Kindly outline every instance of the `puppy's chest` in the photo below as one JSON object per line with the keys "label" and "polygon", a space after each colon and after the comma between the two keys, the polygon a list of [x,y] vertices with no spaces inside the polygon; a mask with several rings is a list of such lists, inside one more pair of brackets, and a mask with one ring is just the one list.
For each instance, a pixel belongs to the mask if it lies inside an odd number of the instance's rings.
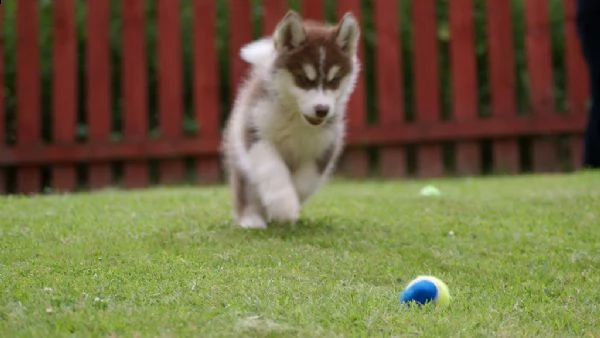
{"label": "puppy's chest", "polygon": [[325,153],[328,148],[330,148],[335,140],[335,135],[331,129],[320,129],[312,128],[296,123],[292,123],[275,129],[269,135],[272,143],[276,146],[283,158],[290,167],[294,167],[302,163],[309,161],[314,161]]}

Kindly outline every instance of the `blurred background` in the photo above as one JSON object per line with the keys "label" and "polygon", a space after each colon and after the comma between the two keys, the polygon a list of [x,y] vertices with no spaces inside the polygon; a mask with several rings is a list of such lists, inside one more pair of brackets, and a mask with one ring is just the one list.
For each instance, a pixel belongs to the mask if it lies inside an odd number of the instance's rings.
{"label": "blurred background", "polygon": [[415,178],[570,171],[580,168],[581,142],[588,101],[588,80],[575,29],[575,0],[174,0],[22,0],[1,2],[0,11],[0,194],[91,190],[114,186],[138,188],[161,184],[222,184],[223,174],[219,152],[220,132],[246,67],[237,55],[241,45],[270,32],[290,7],[310,19],[325,20],[333,24],[347,11],[352,11],[362,23],[361,59],[364,68],[349,110],[349,143],[336,174],[347,178]]}

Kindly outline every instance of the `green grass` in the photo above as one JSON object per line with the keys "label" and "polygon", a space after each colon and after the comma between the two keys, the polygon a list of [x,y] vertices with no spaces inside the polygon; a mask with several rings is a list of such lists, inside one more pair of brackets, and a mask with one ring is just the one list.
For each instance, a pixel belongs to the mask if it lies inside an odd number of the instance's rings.
{"label": "green grass", "polygon": [[[131,192],[110,191],[79,195],[1,198],[0,203],[0,333],[4,337],[98,336],[140,337],[227,336],[418,336],[441,337],[537,336],[554,337],[600,335],[600,292],[600,173],[582,173],[574,175],[530,176],[476,179],[451,179],[432,181],[444,192],[442,197],[420,197],[419,190],[426,182],[334,182],[323,189],[304,210],[302,222],[294,229],[281,226],[263,231],[244,231],[230,226],[228,193],[224,188],[165,188]],[[420,274],[434,274],[448,283],[454,300],[449,308],[404,309],[398,302],[398,294],[406,282]]]}

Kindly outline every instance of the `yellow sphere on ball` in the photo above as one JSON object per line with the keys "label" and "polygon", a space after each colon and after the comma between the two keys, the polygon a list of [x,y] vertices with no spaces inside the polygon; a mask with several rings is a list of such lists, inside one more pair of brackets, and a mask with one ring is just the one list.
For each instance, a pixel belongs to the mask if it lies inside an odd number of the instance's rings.
{"label": "yellow sphere on ball", "polygon": [[433,303],[438,306],[446,306],[450,303],[451,298],[448,286],[443,281],[436,277],[424,275],[423,276],[419,276],[410,282],[401,293],[400,298],[401,303],[415,303],[419,305],[423,305],[429,303]]}

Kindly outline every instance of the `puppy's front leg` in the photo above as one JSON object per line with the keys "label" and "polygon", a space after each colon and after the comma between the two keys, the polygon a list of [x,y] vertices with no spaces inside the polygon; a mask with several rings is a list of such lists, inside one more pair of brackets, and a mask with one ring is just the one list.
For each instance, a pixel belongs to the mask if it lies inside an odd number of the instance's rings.
{"label": "puppy's front leg", "polygon": [[292,178],[295,188],[298,194],[299,198],[301,204],[305,203],[318,189],[320,186],[322,181],[321,177],[321,173],[319,172],[319,168],[316,163],[306,162],[299,167],[293,175]]}
{"label": "puppy's front leg", "polygon": [[291,175],[286,165],[274,147],[268,142],[262,140],[253,145],[249,152],[252,164],[253,172],[257,191],[270,219],[278,221],[289,222],[294,222],[299,218],[300,208],[300,204],[292,180]]}
{"label": "puppy's front leg", "polygon": [[334,168],[335,163],[342,149],[341,138],[340,137],[332,144],[318,157],[313,161],[308,161],[301,164],[293,175],[293,182],[298,193],[301,204],[305,203],[320,187],[329,177]]}

